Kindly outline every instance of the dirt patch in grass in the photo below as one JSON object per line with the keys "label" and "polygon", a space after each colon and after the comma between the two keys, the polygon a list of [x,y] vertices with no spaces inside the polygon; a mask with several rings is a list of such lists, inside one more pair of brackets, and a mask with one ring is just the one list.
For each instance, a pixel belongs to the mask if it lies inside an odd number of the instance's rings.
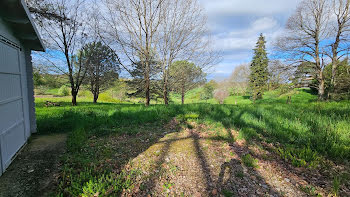
{"label": "dirt patch in grass", "polygon": [[[224,129],[222,132],[227,132],[226,138],[216,136],[216,131],[211,133],[205,125],[193,125],[178,132],[168,134],[142,153],[132,160],[132,168],[137,169],[141,171],[141,175],[132,191],[125,192],[124,196],[237,196],[291,196],[295,197],[306,196],[332,196],[332,178],[323,176],[315,170],[307,169],[297,169],[292,167],[289,163],[282,161],[280,157],[273,152],[268,151],[262,146],[253,141],[249,143],[242,139],[238,140],[238,132],[232,130],[228,131]],[[341,192],[344,196],[348,195],[346,185],[343,185]]]}
{"label": "dirt patch in grass", "polygon": [[[118,127],[117,134],[111,131],[99,132],[88,137],[78,151],[65,153],[65,168],[61,167],[59,158],[64,152],[66,135],[35,136],[20,154],[0,180],[0,196],[46,196],[52,192],[68,196],[128,196],[253,196],[330,196],[334,195],[333,171],[327,173],[319,168],[311,169],[304,167],[294,168],[290,162],[283,160],[275,151],[277,146],[254,137],[247,139],[241,138],[239,132],[228,128],[212,126],[194,121],[177,121],[175,118],[163,126],[150,124],[134,127]],[[349,184],[343,181],[337,190],[338,196],[350,196]],[[117,188],[114,180],[120,183],[128,179],[127,186],[123,185]],[[339,168],[339,171],[347,171],[344,167],[329,165],[333,168]],[[60,182],[61,191],[58,191],[57,182]],[[76,181],[72,184],[73,177],[77,177]],[[111,180],[102,178],[111,176]],[[125,173],[123,177],[117,175]]]}
{"label": "dirt patch in grass", "polygon": [[18,155],[10,166],[0,178],[0,197],[21,196],[48,196],[51,191],[55,189],[57,181],[57,178],[61,170],[60,157],[65,152],[65,147],[66,135],[62,134],[57,135],[45,135],[32,136],[29,142]]}

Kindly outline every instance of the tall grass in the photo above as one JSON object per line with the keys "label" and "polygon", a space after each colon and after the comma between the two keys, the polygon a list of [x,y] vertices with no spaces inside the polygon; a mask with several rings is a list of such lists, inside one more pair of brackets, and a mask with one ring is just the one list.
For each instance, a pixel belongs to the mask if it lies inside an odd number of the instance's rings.
{"label": "tall grass", "polygon": [[150,123],[162,124],[174,117],[182,114],[195,113],[199,115],[197,119],[201,121],[216,122],[221,123],[224,127],[238,129],[263,136],[268,141],[279,143],[284,146],[307,147],[320,154],[335,159],[350,159],[350,102],[323,102],[325,103],[312,102],[288,104],[282,103],[262,103],[254,105],[249,104],[243,105],[212,105],[205,104],[173,105],[167,107],[162,105],[153,105],[149,107],[145,107],[137,104],[113,104],[109,103],[101,104],[82,103],[77,107],[70,107],[68,103],[62,103],[63,107],[57,107],[47,108],[43,107],[42,103],[37,102],[37,115],[38,129],[39,133],[62,132],[67,132],[78,128],[85,127],[90,132],[90,130],[97,131],[101,127],[113,128],[124,127],[130,125],[140,125]]}

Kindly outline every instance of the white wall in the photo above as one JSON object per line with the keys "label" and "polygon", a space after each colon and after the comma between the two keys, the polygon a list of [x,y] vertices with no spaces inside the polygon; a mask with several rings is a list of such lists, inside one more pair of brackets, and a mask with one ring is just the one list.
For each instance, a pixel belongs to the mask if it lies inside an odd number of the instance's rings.
{"label": "white wall", "polygon": [[[21,95],[23,99],[23,111],[24,127],[23,134],[26,142],[30,136],[33,131],[34,133],[36,129],[35,110],[34,106],[33,85],[31,57],[30,55],[31,51],[26,49],[20,42],[19,40],[15,38],[11,31],[0,18],[0,39],[5,39],[16,45],[20,48],[19,55],[18,59],[19,59],[20,74],[21,82]],[[0,161],[0,176],[2,172],[4,167],[2,166]],[[1,143],[0,146],[0,158],[2,158],[1,152]],[[6,117],[0,117],[1,119]]]}

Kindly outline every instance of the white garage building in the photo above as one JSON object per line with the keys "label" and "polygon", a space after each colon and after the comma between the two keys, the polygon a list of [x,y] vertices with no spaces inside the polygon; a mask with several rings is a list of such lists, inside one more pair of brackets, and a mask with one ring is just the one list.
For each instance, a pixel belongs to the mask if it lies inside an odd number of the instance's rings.
{"label": "white garage building", "polygon": [[36,125],[33,90],[33,81],[31,57],[31,50],[43,51],[44,48],[38,33],[29,14],[29,12],[23,0],[1,0],[0,3],[0,176],[10,164],[16,154],[25,143],[32,133],[36,131]]}

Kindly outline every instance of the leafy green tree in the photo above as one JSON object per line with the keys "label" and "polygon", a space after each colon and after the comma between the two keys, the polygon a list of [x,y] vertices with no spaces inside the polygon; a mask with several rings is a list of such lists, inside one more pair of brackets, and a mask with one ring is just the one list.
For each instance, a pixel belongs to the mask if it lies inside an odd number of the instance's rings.
{"label": "leafy green tree", "polygon": [[[329,99],[338,100],[349,99],[350,97],[350,66],[348,60],[349,59],[345,59],[342,61],[337,62],[337,70],[334,76],[333,75],[332,64],[330,64],[326,66],[324,71],[325,77],[325,83],[326,93],[327,91]],[[337,85],[333,87],[332,80],[333,76],[334,77],[337,79]]]}
{"label": "leafy green tree", "polygon": [[90,85],[90,90],[93,95],[93,102],[96,103],[98,99],[100,92],[105,90],[112,86],[114,81],[119,77],[118,73],[120,69],[119,64],[113,51],[108,46],[104,45],[100,42],[93,42],[85,45],[79,57],[83,59],[87,72],[86,76],[86,80]]}
{"label": "leafy green tree", "polygon": [[268,80],[269,73],[268,72],[268,59],[266,49],[266,44],[265,37],[261,33],[258,41],[254,50],[254,56],[250,66],[250,71],[251,71],[249,79],[249,83],[252,93],[252,98],[254,101],[258,99],[261,99],[266,88],[266,87]]}
{"label": "leafy green tree", "polygon": [[[152,58],[149,62],[148,64],[149,68],[148,72],[145,72],[146,68],[141,61],[134,63],[132,69],[130,70],[130,74],[134,77],[132,78],[134,79],[126,81],[128,88],[128,94],[126,94],[130,97],[143,97],[148,94],[149,103],[153,98],[155,100],[162,97],[162,88],[161,81],[159,76],[161,71],[161,68],[158,61],[156,60],[155,56],[152,56]],[[148,84],[148,90],[144,87],[147,82]],[[146,76],[145,73],[149,73]]]}
{"label": "leafy green tree", "polygon": [[213,98],[213,93],[217,86],[217,83],[213,80],[210,81],[203,86],[203,91],[200,96],[201,100],[207,100]]}
{"label": "leafy green tree", "polygon": [[41,74],[39,69],[36,69],[34,66],[33,71],[33,76],[34,86],[37,87],[43,85],[44,85],[44,78],[43,80],[42,74]]}
{"label": "leafy green tree", "polygon": [[169,71],[169,80],[171,88],[174,91],[181,94],[182,102],[184,105],[184,101],[186,92],[205,82],[205,74],[199,66],[197,66],[193,63],[184,60],[182,61],[177,61],[172,64],[171,65]]}

